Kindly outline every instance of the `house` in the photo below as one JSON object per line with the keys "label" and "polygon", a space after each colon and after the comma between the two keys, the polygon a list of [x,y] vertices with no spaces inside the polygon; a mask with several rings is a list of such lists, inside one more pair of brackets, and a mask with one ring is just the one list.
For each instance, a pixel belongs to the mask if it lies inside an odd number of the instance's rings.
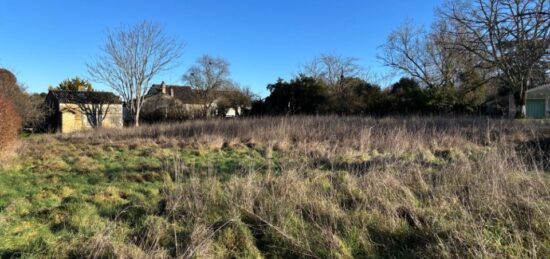
{"label": "house", "polygon": [[118,97],[112,93],[108,92],[84,91],[72,91],[50,90],[47,95],[45,101],[50,112],[46,119],[46,126],[48,130],[64,133],[94,128],[123,128],[123,110],[122,103]]}
{"label": "house", "polygon": [[[550,118],[550,84],[546,84],[527,90],[526,107],[526,112],[527,118],[535,119]],[[496,96],[488,100],[484,105],[484,109],[486,114],[511,118],[514,118],[517,110],[513,94],[509,91],[503,91]]]}
{"label": "house", "polygon": [[529,118],[541,119],[539,118],[550,118],[550,84],[546,84],[527,90],[526,110],[527,116]]}
{"label": "house", "polygon": [[[172,120],[190,119],[203,116],[205,107],[200,90],[195,90],[188,86],[168,85],[164,82],[160,84],[154,84],[144,98],[142,110],[142,118],[147,121]],[[243,107],[228,107],[226,99],[232,91],[220,90],[215,91],[215,99],[210,105],[210,111],[208,112],[210,116],[235,117],[240,115]]]}
{"label": "house", "polygon": [[200,115],[203,109],[203,104],[198,100],[200,100],[198,92],[187,86],[166,85],[163,81],[162,84],[157,85],[153,85],[144,98],[142,113],[149,120],[155,120],[159,119],[152,117],[170,118],[174,119],[179,118],[193,118]]}

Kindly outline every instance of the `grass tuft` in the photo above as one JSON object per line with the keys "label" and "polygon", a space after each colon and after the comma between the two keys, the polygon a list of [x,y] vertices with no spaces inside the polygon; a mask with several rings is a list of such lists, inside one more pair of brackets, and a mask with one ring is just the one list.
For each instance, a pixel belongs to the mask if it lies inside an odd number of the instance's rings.
{"label": "grass tuft", "polygon": [[296,117],[198,121],[127,129],[105,129],[61,135],[32,136],[23,141],[17,157],[0,169],[0,257],[71,258],[187,258],[195,257],[248,258],[327,258],[404,257],[408,258],[441,257],[550,257],[550,191],[548,139],[550,124],[525,121],[509,121],[470,117],[449,118],[439,117],[387,118],[329,117]]}

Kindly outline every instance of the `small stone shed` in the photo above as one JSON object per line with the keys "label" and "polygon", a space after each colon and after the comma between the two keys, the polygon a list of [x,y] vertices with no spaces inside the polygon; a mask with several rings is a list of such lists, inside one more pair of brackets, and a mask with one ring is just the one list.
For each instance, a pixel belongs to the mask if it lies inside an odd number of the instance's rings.
{"label": "small stone shed", "polygon": [[72,91],[50,90],[45,100],[46,105],[49,109],[49,114],[46,119],[47,128],[51,131],[65,133],[96,128],[123,128],[123,107],[119,97],[110,92],[80,91]]}

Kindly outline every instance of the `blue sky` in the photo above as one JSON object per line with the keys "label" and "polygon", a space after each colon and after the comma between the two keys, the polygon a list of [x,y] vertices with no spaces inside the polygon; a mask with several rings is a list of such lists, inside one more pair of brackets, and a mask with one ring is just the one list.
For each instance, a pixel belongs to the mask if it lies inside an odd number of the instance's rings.
{"label": "blue sky", "polygon": [[[202,53],[222,57],[230,61],[232,78],[263,96],[267,94],[266,85],[279,78],[290,79],[301,64],[322,53],[357,57],[361,65],[379,73],[387,71],[375,57],[390,32],[407,18],[428,26],[433,19],[434,9],[442,0],[386,0],[382,1],[366,0],[282,0],[274,1],[248,0],[234,1],[194,0],[166,1],[120,0],[71,1],[59,0],[0,0],[2,4],[0,11],[0,66],[14,71],[19,81],[26,85],[31,92],[45,92],[49,85],[56,85],[63,80],[76,76],[87,78],[86,63],[98,53],[99,46],[103,43],[105,29],[134,24],[146,20],[161,24],[167,34],[183,41],[186,45],[180,66],[171,72],[158,76],[157,81],[179,84],[182,74]],[[109,90],[107,86],[95,84],[95,88]]]}

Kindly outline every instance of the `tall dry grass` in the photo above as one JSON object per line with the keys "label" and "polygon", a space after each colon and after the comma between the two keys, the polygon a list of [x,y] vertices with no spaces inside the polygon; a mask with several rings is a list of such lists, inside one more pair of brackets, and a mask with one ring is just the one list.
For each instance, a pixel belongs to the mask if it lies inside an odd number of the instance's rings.
{"label": "tall dry grass", "polygon": [[404,154],[423,153],[435,153],[443,156],[455,150],[471,152],[489,147],[499,148],[512,147],[523,156],[532,158],[531,165],[548,167],[547,159],[550,142],[550,127],[549,122],[529,121],[496,120],[483,117],[399,117],[378,119],[366,117],[308,116],[258,118],[225,120],[192,121],[181,123],[143,126],[139,128],[111,129],[101,129],[90,132],[81,132],[59,136],[64,141],[84,141],[98,143],[113,142],[138,144],[149,141],[180,146],[203,146],[211,148],[218,148],[240,144],[263,149],[267,151],[281,151],[298,152],[304,156],[316,156],[320,159],[324,157],[329,162],[338,156],[345,156],[381,154],[398,157]]}
{"label": "tall dry grass", "polygon": [[[206,136],[220,136],[226,139],[236,138],[241,139],[254,139],[264,143],[275,141],[310,142],[331,141],[338,146],[343,146],[352,143],[355,148],[359,142],[374,141],[380,143],[395,144],[386,142],[396,135],[407,137],[407,133],[418,134],[422,135],[422,140],[443,135],[448,136],[459,136],[468,140],[486,144],[493,141],[519,133],[523,134],[538,133],[547,134],[549,129],[548,123],[533,121],[496,120],[483,117],[397,117],[380,119],[367,117],[307,116],[252,118],[243,119],[192,121],[180,123],[147,125],[137,128],[111,129],[101,129],[91,132],[80,132],[62,136],[64,139],[73,140],[94,139],[102,141],[106,139],[114,141],[125,140],[173,138],[184,140]],[[385,139],[376,138],[381,136]]]}
{"label": "tall dry grass", "polygon": [[496,120],[472,117],[452,118],[394,118],[380,119],[353,117],[291,117],[287,118],[261,118],[236,120],[199,121],[167,125],[154,125],[133,129],[99,131],[60,136],[63,141],[74,141],[136,143],[147,140],[180,148],[199,147],[214,151],[244,146],[261,151],[267,160],[275,163],[261,171],[244,168],[228,177],[186,170],[191,166],[176,157],[165,164],[167,175],[163,192],[165,198],[160,213],[145,225],[141,237],[134,242],[143,257],[303,257],[326,258],[379,257],[435,257],[439,258],[500,257],[550,257],[550,191],[548,179],[550,156],[550,126],[543,122]]}

